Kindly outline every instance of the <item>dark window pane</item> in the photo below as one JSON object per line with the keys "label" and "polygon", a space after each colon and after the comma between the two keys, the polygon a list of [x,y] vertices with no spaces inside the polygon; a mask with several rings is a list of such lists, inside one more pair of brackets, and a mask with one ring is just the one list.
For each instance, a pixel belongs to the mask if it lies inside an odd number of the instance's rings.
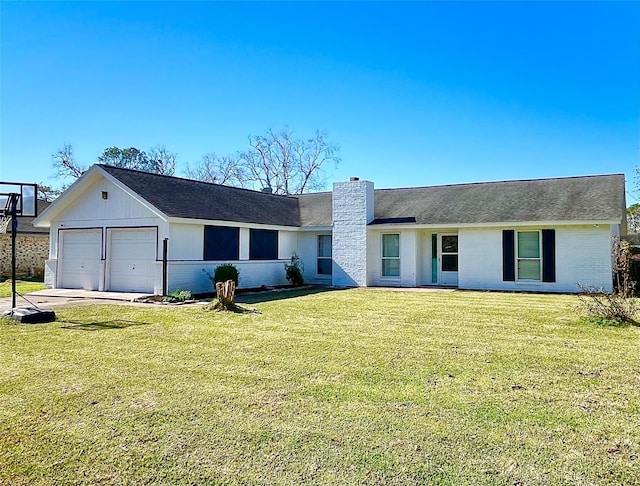
{"label": "dark window pane", "polygon": [[450,236],[442,236],[442,253],[458,253],[458,235],[452,235]]}
{"label": "dark window pane", "polygon": [[204,226],[204,260],[220,261],[223,260],[239,260],[239,228],[212,226]]}
{"label": "dark window pane", "polygon": [[442,271],[458,271],[458,255],[446,255],[442,254]]}
{"label": "dark window pane", "polygon": [[320,275],[331,275],[332,273],[332,260],[328,258],[319,258],[317,261],[317,273]]}
{"label": "dark window pane", "polygon": [[276,260],[278,257],[278,231],[274,230],[268,230],[250,229],[250,260]]}

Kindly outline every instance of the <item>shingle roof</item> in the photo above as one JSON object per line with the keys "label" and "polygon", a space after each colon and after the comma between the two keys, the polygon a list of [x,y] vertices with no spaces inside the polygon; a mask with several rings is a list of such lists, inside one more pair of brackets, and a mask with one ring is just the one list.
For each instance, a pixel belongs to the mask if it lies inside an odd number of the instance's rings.
{"label": "shingle roof", "polygon": [[[18,220],[18,225],[17,234],[36,234],[48,236],[49,234],[49,228],[43,227],[35,227],[33,223],[35,219],[34,217],[20,217]],[[52,203],[43,200],[38,199],[37,204],[37,211],[39,215],[44,210]]]}
{"label": "shingle roof", "polygon": [[[505,222],[620,220],[625,211],[624,186],[624,174],[478,183],[394,189],[375,189],[374,211],[375,215],[374,224],[413,222],[417,224],[461,224]],[[302,226],[331,226],[331,193],[300,195]]]}
{"label": "shingle roof", "polygon": [[310,193],[297,196],[299,201],[300,217],[302,226],[331,226],[332,222],[332,193],[328,192]]}
{"label": "shingle roof", "polygon": [[[524,222],[620,220],[625,213],[624,174],[607,175],[495,182],[392,189],[378,189],[374,191],[375,224],[421,224],[425,225]],[[289,196],[272,195],[250,190],[100,165],[107,172],[134,191],[169,217],[219,220],[287,226],[332,226],[332,193],[328,192]]]}
{"label": "shingle roof", "polygon": [[249,190],[185,179],[125,169],[99,164],[101,168],[146,200],[169,217],[231,221],[286,226],[300,226],[300,217],[297,198],[275,195]]}

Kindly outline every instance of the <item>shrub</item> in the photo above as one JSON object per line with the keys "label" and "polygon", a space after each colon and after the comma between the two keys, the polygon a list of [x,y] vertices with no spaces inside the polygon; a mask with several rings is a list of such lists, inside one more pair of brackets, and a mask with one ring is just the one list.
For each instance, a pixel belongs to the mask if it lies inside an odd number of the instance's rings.
{"label": "shrub", "polygon": [[580,308],[587,313],[589,319],[601,324],[610,325],[616,325],[630,323],[635,324],[637,315],[640,310],[637,299],[633,297],[627,297],[620,293],[608,293],[603,288],[585,287],[579,284],[583,292],[577,296],[580,302]]}
{"label": "shrub", "polygon": [[232,264],[226,263],[228,264],[222,264],[217,267],[216,268],[212,279],[210,275],[209,275],[215,290],[215,284],[219,282],[225,282],[229,280],[235,281],[234,282],[237,287],[239,280],[239,270]]}
{"label": "shrub", "polygon": [[163,301],[172,303],[183,302],[188,300],[192,300],[193,298],[192,292],[188,290],[175,290],[168,295],[163,298]]}
{"label": "shrub", "polygon": [[582,309],[586,311],[590,319],[603,324],[613,324],[636,323],[636,317],[640,311],[638,300],[634,298],[635,282],[632,277],[631,270],[631,253],[629,243],[614,237],[612,246],[613,276],[613,293],[608,293],[604,289],[578,284],[583,292],[578,296]]}
{"label": "shrub", "polygon": [[291,284],[295,286],[299,286],[304,284],[303,270],[302,263],[298,255],[294,253],[291,257],[290,261],[284,264],[286,274],[286,278]]}

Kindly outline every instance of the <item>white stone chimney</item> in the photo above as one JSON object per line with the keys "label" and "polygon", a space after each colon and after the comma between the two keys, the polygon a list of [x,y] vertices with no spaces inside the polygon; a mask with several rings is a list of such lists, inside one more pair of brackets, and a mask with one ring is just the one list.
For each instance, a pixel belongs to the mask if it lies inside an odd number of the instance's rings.
{"label": "white stone chimney", "polygon": [[367,226],[374,218],[374,183],[367,181],[362,181],[356,177],[351,177],[348,182],[338,182],[333,184],[333,216],[332,249],[333,264],[332,273],[332,285],[337,286],[353,287],[358,286],[367,286]]}

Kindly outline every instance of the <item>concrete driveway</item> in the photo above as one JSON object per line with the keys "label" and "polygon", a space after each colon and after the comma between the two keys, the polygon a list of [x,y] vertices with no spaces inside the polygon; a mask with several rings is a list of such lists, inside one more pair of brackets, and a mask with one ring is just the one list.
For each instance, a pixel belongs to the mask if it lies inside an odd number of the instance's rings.
{"label": "concrete driveway", "polygon": [[[87,305],[104,303],[126,305],[146,305],[133,302],[137,299],[149,296],[150,294],[138,293],[105,292],[93,291],[89,291],[78,289],[47,289],[26,294],[24,298],[17,296],[16,301],[16,307],[25,307],[33,305],[45,309],[52,309],[56,307],[67,306]],[[0,298],[0,314],[6,310],[10,309],[12,301],[11,297]]]}

